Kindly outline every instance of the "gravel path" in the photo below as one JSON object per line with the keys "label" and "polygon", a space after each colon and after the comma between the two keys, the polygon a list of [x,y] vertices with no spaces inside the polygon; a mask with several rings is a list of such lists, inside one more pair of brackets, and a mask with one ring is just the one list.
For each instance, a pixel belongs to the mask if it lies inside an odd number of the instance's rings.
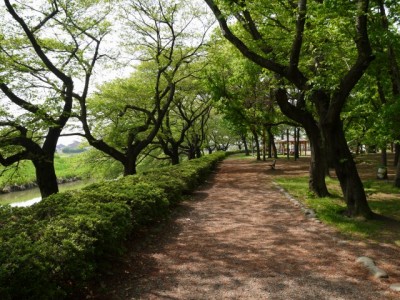
{"label": "gravel path", "polygon": [[[302,211],[274,186],[272,181],[277,172],[268,169],[267,164],[246,160],[227,159],[223,162],[209,182],[193,195],[192,200],[182,203],[174,218],[163,227],[148,233],[145,241],[132,243],[129,253],[104,282],[92,297],[98,299],[361,299],[400,299],[400,292],[390,291],[389,285],[400,281],[400,252],[398,247],[387,245],[378,245],[365,241],[347,240],[325,225],[305,217]],[[389,279],[375,279],[355,261],[360,256],[368,256],[374,259],[377,265],[389,273]]]}

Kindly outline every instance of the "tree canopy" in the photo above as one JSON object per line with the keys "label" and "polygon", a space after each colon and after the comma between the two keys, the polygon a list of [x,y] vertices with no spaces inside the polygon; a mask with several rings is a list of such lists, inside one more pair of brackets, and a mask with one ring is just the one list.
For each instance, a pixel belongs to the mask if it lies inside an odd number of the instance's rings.
{"label": "tree canopy", "polygon": [[[247,147],[247,140],[250,135],[259,149],[267,143],[273,148],[274,133],[281,124],[304,128],[311,144],[310,189],[318,196],[330,195],[324,182],[328,168],[334,168],[340,182],[350,216],[372,217],[351,151],[365,148],[378,149],[384,154],[389,143],[399,144],[398,125],[400,74],[398,65],[399,5],[396,1],[376,1],[360,0],[344,2],[330,1],[257,1],[206,0],[202,1],[132,0],[108,1],[4,1],[0,8],[0,163],[9,166],[21,160],[30,160],[34,162],[43,197],[58,191],[53,161],[57,142],[72,119],[79,122],[70,134],[81,135],[94,148],[122,165],[124,175],[134,174],[141,158],[149,156],[176,164],[185,156],[190,159],[201,155],[204,150],[225,149],[233,143]],[[133,71],[118,78],[104,79],[117,69],[128,67]],[[104,78],[96,88],[93,80],[94,74]],[[400,186],[400,162],[397,181]],[[219,25],[221,32],[214,27],[214,22]],[[114,70],[105,67],[114,65]]]}

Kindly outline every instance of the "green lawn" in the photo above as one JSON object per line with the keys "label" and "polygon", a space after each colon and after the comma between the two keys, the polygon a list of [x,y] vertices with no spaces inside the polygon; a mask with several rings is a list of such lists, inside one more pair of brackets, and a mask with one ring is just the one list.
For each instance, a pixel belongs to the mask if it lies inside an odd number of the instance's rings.
{"label": "green lawn", "polygon": [[345,204],[342,197],[338,181],[335,179],[327,178],[327,183],[329,191],[333,194],[332,197],[321,198],[317,198],[308,191],[308,177],[291,177],[289,178],[281,177],[274,180],[290,194],[300,201],[316,211],[318,218],[325,223],[333,225],[346,235],[353,237],[361,237],[371,239],[380,242],[394,243],[400,247],[400,190],[394,187],[391,183],[375,180],[371,180],[364,182],[365,189],[368,196],[368,201],[371,208],[379,217],[372,220],[352,219],[345,216],[342,213],[345,208]]}
{"label": "green lawn", "polygon": [[[36,178],[35,175],[35,170],[33,164],[29,161],[23,161],[18,164],[16,164],[11,167],[5,168],[0,166],[0,189],[1,189],[8,185],[20,185],[32,182],[34,182]],[[84,167],[80,159],[80,155],[71,155],[62,154],[56,155],[55,162],[55,167],[58,178],[62,178],[81,177],[84,175]]]}

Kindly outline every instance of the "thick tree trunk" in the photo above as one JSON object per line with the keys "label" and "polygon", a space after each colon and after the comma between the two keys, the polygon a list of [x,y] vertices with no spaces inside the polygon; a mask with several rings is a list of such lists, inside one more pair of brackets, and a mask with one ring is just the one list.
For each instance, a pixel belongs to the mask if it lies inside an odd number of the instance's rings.
{"label": "thick tree trunk", "polygon": [[396,166],[398,165],[400,153],[400,144],[396,143],[395,142],[394,152],[395,150],[394,160],[394,164],[392,165]]}
{"label": "thick tree trunk", "polygon": [[319,129],[316,125],[315,128],[311,129],[311,126],[307,126],[306,133],[308,137],[310,142],[311,156],[309,172],[309,190],[315,193],[319,197],[325,197],[330,195],[327,188],[325,180],[327,165],[326,157],[322,139]]}
{"label": "thick tree trunk", "polygon": [[45,198],[53,194],[58,193],[58,184],[55,170],[54,165],[54,156],[49,156],[45,157],[41,157],[40,159],[32,161],[35,167],[36,174],[36,178],[37,182],[42,198]]}
{"label": "thick tree trunk", "polygon": [[196,158],[200,158],[202,156],[200,147],[198,146],[197,145],[195,150]]}
{"label": "thick tree trunk", "polygon": [[373,214],[369,207],[363,185],[358,173],[354,160],[346,141],[342,123],[339,119],[331,124],[325,124],[321,127],[324,133],[326,144],[330,149],[329,153],[331,155],[330,159],[335,169],[337,177],[338,177],[347,207],[346,215],[353,217],[361,216],[367,218],[371,218]]}
{"label": "thick tree trunk", "polygon": [[171,164],[174,165],[178,165],[180,162],[179,156],[178,152],[176,155],[175,153],[171,155]]}
{"label": "thick tree trunk", "polygon": [[188,151],[188,159],[191,160],[196,158],[196,154],[195,147],[192,145],[190,145]]}
{"label": "thick tree trunk", "polygon": [[271,138],[268,132],[268,149],[267,147],[268,158],[272,158],[273,157],[273,153],[272,144]]}
{"label": "thick tree trunk", "polygon": [[124,176],[133,175],[137,173],[136,167],[137,155],[131,154],[129,155],[128,155],[126,160],[123,164],[124,168]]}
{"label": "thick tree trunk", "polygon": [[275,91],[275,98],[281,110],[285,115],[299,123],[303,126],[310,141],[311,155],[310,168],[309,189],[319,197],[324,197],[329,195],[325,180],[325,170],[327,169],[326,160],[326,155],[324,145],[319,127],[311,114],[294,106],[289,104],[286,91],[283,89],[279,89]]}
{"label": "thick tree trunk", "polygon": [[171,146],[169,150],[169,154],[171,161],[171,163],[172,165],[176,165],[180,163],[179,146],[179,144],[175,143],[171,143]]}
{"label": "thick tree trunk", "polygon": [[394,182],[394,186],[400,188],[400,160],[399,160],[396,167],[396,173]]}

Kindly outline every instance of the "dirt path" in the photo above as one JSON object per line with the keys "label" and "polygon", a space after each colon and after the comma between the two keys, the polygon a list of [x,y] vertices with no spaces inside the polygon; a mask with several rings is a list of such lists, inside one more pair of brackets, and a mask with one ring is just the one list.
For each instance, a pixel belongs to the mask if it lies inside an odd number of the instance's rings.
{"label": "dirt path", "polygon": [[[392,292],[388,288],[391,283],[400,282],[400,249],[389,245],[376,245],[363,242],[346,240],[327,226],[306,218],[300,209],[290,202],[274,185],[272,181],[277,172],[267,170],[266,164],[247,160],[228,159],[223,162],[209,182],[193,195],[193,200],[184,202],[173,219],[162,228],[149,233],[146,242],[133,244],[129,253],[110,275],[102,284],[103,289],[93,296],[97,299],[347,299],[400,299],[400,293]],[[389,273],[390,279],[376,280],[354,261],[360,256],[369,256],[375,259],[378,265]]]}

